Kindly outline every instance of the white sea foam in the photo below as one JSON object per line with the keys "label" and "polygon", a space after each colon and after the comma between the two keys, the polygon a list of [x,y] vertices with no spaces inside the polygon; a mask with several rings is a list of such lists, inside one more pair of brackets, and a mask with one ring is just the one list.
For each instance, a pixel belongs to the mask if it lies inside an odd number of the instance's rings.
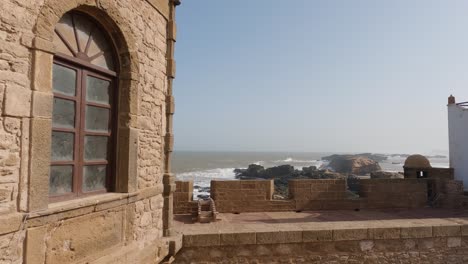
{"label": "white sea foam", "polygon": [[450,167],[448,163],[431,163],[431,166],[437,168],[448,168]]}
{"label": "white sea foam", "polygon": [[276,163],[313,163],[318,161],[316,160],[299,160],[289,157],[284,160],[277,160],[273,162]]}
{"label": "white sea foam", "polygon": [[235,179],[234,168],[218,168],[214,169],[205,170],[180,173],[176,175],[176,179],[185,181],[189,180],[193,181],[194,187],[195,185],[193,196],[194,194],[194,199],[198,199],[198,195],[207,195],[210,193],[199,188],[205,188],[210,187],[210,181],[218,179],[222,180],[231,179]]}

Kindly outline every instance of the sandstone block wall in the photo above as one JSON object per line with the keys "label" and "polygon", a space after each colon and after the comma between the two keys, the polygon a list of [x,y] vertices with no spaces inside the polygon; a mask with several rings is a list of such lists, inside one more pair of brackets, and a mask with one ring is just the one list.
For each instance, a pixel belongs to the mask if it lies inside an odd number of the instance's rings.
{"label": "sandstone block wall", "polygon": [[346,190],[346,180],[331,180],[327,179],[323,180],[317,180],[289,180],[289,190],[290,198],[296,200],[341,200],[345,198]]}
{"label": "sandstone block wall", "polygon": [[464,193],[463,182],[454,180],[429,180],[435,192],[434,198],[434,206],[443,208],[458,209],[463,207],[463,202],[465,198]]}
{"label": "sandstone block wall", "polygon": [[174,193],[174,214],[193,214],[197,213],[198,207],[197,202],[193,201],[193,181],[176,181],[176,189]]}
{"label": "sandstone block wall", "polygon": [[192,248],[183,248],[176,257],[174,264],[202,263],[207,264],[227,263],[231,264],[244,263],[256,263],[260,264],[275,263],[309,263],[313,264],[330,263],[373,263],[377,264],[412,263],[443,264],[450,263],[459,264],[468,263],[468,237],[431,237],[429,238],[395,239],[365,240],[329,241],[285,243],[271,243],[252,245],[244,245],[240,243],[236,245],[222,245]]}
{"label": "sandstone block wall", "polygon": [[[289,181],[289,192],[290,196],[288,200],[271,200],[274,186],[272,180],[245,180],[211,181],[211,196],[215,201],[218,212],[225,213],[260,212],[319,210],[344,210],[367,209],[406,208],[420,208],[428,205],[428,186],[432,179],[363,179],[359,180],[360,187],[359,198],[347,198],[346,180],[324,179],[298,179]],[[177,189],[174,195],[174,209],[177,214],[191,214],[196,212],[196,202],[191,200],[193,187],[191,182],[177,182]],[[462,186],[459,182],[442,180],[440,185],[443,192],[437,206],[447,208],[460,208],[462,203]]]}
{"label": "sandstone block wall", "polygon": [[265,224],[257,228],[239,226],[235,229],[216,233],[210,232],[205,232],[184,234],[182,250],[177,254],[175,263],[313,263],[432,263],[466,263],[468,259],[468,227],[465,222],[453,223],[447,224],[428,224],[412,225],[391,224],[387,227],[376,227],[371,224],[367,226],[349,226],[338,228],[326,228],[313,226],[288,224],[278,225],[271,227]]}
{"label": "sandstone block wall", "polygon": [[241,212],[264,211],[269,209],[268,205],[272,198],[274,190],[274,185],[273,180],[243,180],[221,181],[215,180],[211,182],[211,196],[215,201],[218,212]]}
{"label": "sandstone block wall", "polygon": [[366,199],[366,208],[415,208],[427,206],[427,181],[423,179],[364,179],[360,181],[360,196]]}
{"label": "sandstone block wall", "polygon": [[[172,212],[171,182],[163,183],[163,175],[169,169],[163,164],[166,156],[165,149],[171,149],[166,134],[172,129],[166,119],[167,108],[172,108],[172,99],[168,105],[167,97],[171,95],[169,80],[174,74],[173,50],[168,50],[168,43],[175,40],[175,25],[172,17],[174,2],[169,0],[43,0],[31,1],[1,0],[0,6],[0,263],[71,263],[80,262],[95,263],[153,263],[161,260],[169,253],[169,242],[163,235],[163,212]],[[112,193],[49,204],[48,195],[48,174],[50,158],[50,134],[52,103],[52,62],[55,51],[52,40],[54,26],[63,14],[77,8],[93,16],[110,30],[115,43],[121,67],[118,79],[121,96],[119,103],[118,141],[126,143],[119,145],[117,171],[125,176],[117,179],[117,193]],[[164,197],[170,197],[171,203],[165,206]]]}
{"label": "sandstone block wall", "polygon": [[332,209],[344,207],[344,200],[346,196],[346,180],[340,180],[327,179],[317,180],[309,180],[306,179],[302,180],[289,180],[289,189],[290,199],[295,200],[296,210],[311,210]]}
{"label": "sandstone block wall", "polygon": [[234,200],[235,201],[254,201],[271,200],[274,191],[274,187],[273,180],[242,180],[224,181],[213,180],[211,183],[211,197],[218,201]]}

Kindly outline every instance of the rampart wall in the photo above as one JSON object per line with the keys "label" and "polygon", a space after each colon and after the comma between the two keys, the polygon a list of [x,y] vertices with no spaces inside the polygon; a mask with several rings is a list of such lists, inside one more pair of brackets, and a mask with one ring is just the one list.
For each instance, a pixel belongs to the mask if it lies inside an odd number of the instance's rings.
{"label": "rampart wall", "polygon": [[[215,201],[218,212],[223,213],[293,211],[316,210],[349,210],[372,209],[384,209],[395,208],[402,209],[421,208],[431,205],[435,207],[452,208],[460,208],[463,192],[461,183],[453,180],[409,178],[411,179],[359,179],[359,191],[358,195],[348,192],[345,179],[298,179],[289,181],[289,198],[285,200],[272,200],[274,189],[274,180],[225,180],[221,181],[213,180],[211,184],[211,196]],[[196,210],[196,203],[192,201],[193,191],[193,182],[178,182],[174,196],[174,209],[177,214],[193,214]],[[433,188],[437,195],[430,198],[429,188]]]}

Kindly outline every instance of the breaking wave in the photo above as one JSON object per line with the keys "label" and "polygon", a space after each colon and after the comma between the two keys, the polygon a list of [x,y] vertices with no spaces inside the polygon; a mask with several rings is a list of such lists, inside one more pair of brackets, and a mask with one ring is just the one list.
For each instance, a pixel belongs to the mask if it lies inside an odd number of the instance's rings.
{"label": "breaking wave", "polygon": [[289,157],[284,160],[278,160],[273,162],[278,163],[285,162],[292,163],[313,163],[318,161],[316,160],[299,160]]}
{"label": "breaking wave", "polygon": [[190,180],[193,181],[194,188],[193,193],[193,198],[198,200],[198,195],[209,195],[209,189],[211,180],[219,179],[222,180],[226,180],[235,179],[234,168],[218,168],[214,169],[205,170],[179,173],[175,175],[178,180],[186,181]]}
{"label": "breaking wave", "polygon": [[234,168],[217,168],[213,169],[205,170],[180,173],[179,172],[176,176],[177,179],[182,180],[193,180],[194,185],[198,185],[204,187],[208,187],[210,184],[210,180],[217,179],[235,179]]}

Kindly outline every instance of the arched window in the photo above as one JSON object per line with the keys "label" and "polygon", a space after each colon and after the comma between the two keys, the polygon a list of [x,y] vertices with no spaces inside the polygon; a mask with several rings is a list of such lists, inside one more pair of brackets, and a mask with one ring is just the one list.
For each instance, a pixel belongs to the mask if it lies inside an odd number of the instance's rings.
{"label": "arched window", "polygon": [[105,32],[92,18],[80,13],[73,12],[65,14],[56,26],[54,43],[57,51],[54,57],[53,72],[53,104],[52,127],[51,161],[49,187],[49,193],[52,199],[72,198],[78,196],[106,192],[112,189],[112,185],[115,180],[115,171],[112,164],[114,157],[113,149],[115,134],[115,117],[117,97],[116,66],[117,62],[114,58],[113,46]]}

